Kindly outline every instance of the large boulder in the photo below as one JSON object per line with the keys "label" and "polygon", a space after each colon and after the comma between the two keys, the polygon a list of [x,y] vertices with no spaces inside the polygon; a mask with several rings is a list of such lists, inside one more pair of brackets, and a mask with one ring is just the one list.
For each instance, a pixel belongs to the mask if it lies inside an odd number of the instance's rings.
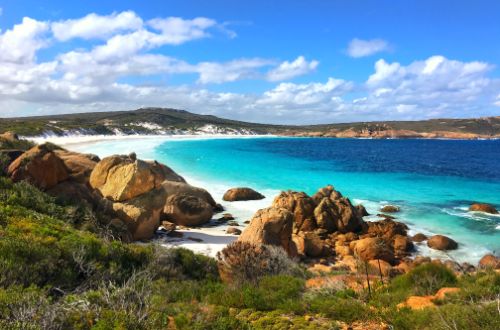
{"label": "large boulder", "polygon": [[79,153],[67,151],[62,149],[60,150],[55,150],[54,152],[64,163],[69,172],[69,176],[74,180],[81,183],[88,183],[90,175],[96,165],[100,160],[96,155]]}
{"label": "large boulder", "polygon": [[163,211],[165,218],[169,221],[181,226],[198,226],[209,222],[213,215],[213,207],[208,202],[201,198],[193,195],[185,194],[175,194],[168,196]]}
{"label": "large boulder", "polygon": [[370,237],[351,242],[351,244],[353,247],[354,254],[361,258],[362,260],[367,261],[377,259],[381,259],[391,263],[394,261],[394,256],[390,249],[387,245],[385,241],[380,238],[376,237]]}
{"label": "large boulder", "polygon": [[164,181],[161,185],[161,187],[165,192],[167,196],[178,194],[184,194],[194,196],[202,199],[209,204],[215,209],[217,206],[217,204],[209,192],[202,188],[192,186],[184,182]]}
{"label": "large boulder", "polygon": [[98,205],[101,199],[89,189],[88,186],[82,183],[76,182],[70,180],[66,180],[58,184],[47,191],[48,194],[66,201],[72,202],[77,204],[84,203],[91,207],[94,207]]}
{"label": "large boulder", "polygon": [[93,188],[98,190],[104,197],[117,202],[126,201],[146,193],[160,187],[164,180],[181,182],[185,182],[183,178],[178,175],[171,169],[157,162],[148,162],[136,159],[129,156],[115,156],[106,157],[98,163],[93,170],[90,176],[90,184]]}
{"label": "large boulder", "polygon": [[392,220],[392,219],[387,218],[379,221],[367,222],[367,231],[366,229],[367,234],[373,237],[380,237],[390,241],[397,235],[406,236],[407,234],[408,226],[403,223]]}
{"label": "large boulder", "polygon": [[348,198],[343,197],[340,192],[336,191],[332,186],[327,186],[327,187],[320,189],[313,197],[317,204],[314,214],[318,227],[327,230],[328,232],[339,231],[343,233],[350,232],[355,232],[362,229],[364,222],[357,211]]}
{"label": "large boulder", "polygon": [[474,203],[469,207],[469,211],[483,212],[486,213],[494,214],[498,214],[498,211],[493,205],[484,203]]}
{"label": "large boulder", "polygon": [[285,191],[287,192],[281,192],[274,200],[272,206],[278,208],[283,208],[293,213],[294,219],[294,233],[301,231],[311,231],[317,228],[314,216],[314,210],[316,206],[312,198],[303,192]]}
{"label": "large boulder", "polygon": [[479,262],[479,268],[485,268],[500,269],[500,258],[495,256],[492,254],[487,254],[481,258]]}
{"label": "large boulder", "polygon": [[442,235],[435,235],[431,237],[427,240],[427,244],[430,248],[438,250],[453,250],[458,248],[458,243],[452,239],[446,236]]}
{"label": "large boulder", "polygon": [[112,210],[115,216],[125,223],[132,240],[150,239],[158,228],[160,224],[161,214],[165,205],[166,193],[161,189],[154,189],[154,190],[135,198],[129,200],[125,202],[114,202],[110,201]]}
{"label": "large boulder", "polygon": [[397,234],[393,237],[392,244],[395,255],[399,256],[403,256],[407,254],[409,252],[413,250],[414,246],[412,242],[409,237],[402,235]]}
{"label": "large boulder", "polygon": [[295,245],[292,241],[291,236],[292,236],[293,218],[292,213],[285,209],[270,207],[268,208],[259,210],[253,217],[249,224],[240,236],[238,240],[255,244],[261,244],[281,246],[291,255],[295,255]]}
{"label": "large boulder", "polygon": [[241,201],[256,200],[260,200],[265,198],[265,196],[254,190],[250,188],[246,187],[241,187],[237,188],[234,188],[227,190],[223,196],[223,200],[226,201]]}
{"label": "large boulder", "polygon": [[55,186],[69,177],[68,169],[66,167],[63,161],[59,158],[55,152],[59,148],[51,144],[41,144],[30,149],[13,161],[9,166],[7,172],[13,181],[18,181],[25,180],[43,190],[49,189]]}

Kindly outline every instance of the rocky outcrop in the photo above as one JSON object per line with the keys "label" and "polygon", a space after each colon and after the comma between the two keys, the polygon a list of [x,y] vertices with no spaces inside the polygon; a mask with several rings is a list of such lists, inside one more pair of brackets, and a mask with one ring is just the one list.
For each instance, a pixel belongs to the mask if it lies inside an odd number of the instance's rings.
{"label": "rocky outcrop", "polygon": [[18,141],[19,139],[18,135],[16,133],[10,131],[0,134],[0,140],[13,141]]}
{"label": "rocky outcrop", "polygon": [[183,178],[178,175],[171,169],[157,162],[149,162],[138,160],[133,157],[115,155],[110,157],[105,158],[96,165],[90,176],[90,185],[101,193],[104,197],[117,202],[126,201],[160,187],[165,180],[180,182],[185,182]]}
{"label": "rocky outcrop", "polygon": [[177,194],[183,194],[197,197],[202,199],[210,205],[211,205],[214,210],[217,208],[217,204],[209,192],[202,188],[192,186],[184,182],[165,181],[161,184],[161,188],[165,191],[165,193],[169,196]]}
{"label": "rocky outcrop", "polygon": [[294,250],[295,248],[291,238],[293,223],[293,217],[292,213],[285,209],[270,207],[271,208],[261,209],[255,214],[249,224],[241,234],[238,240],[244,242],[255,244],[260,244],[281,246],[291,255],[295,254]]}
{"label": "rocky outcrop", "polygon": [[226,201],[243,201],[256,200],[260,200],[265,198],[265,196],[254,190],[250,188],[246,187],[241,187],[237,188],[234,188],[227,190],[223,196],[223,200]]}
{"label": "rocky outcrop", "polygon": [[492,254],[487,254],[481,258],[478,265],[479,265],[479,268],[485,268],[500,269],[500,258],[495,256]]}
{"label": "rocky outcrop", "polygon": [[294,221],[293,226],[294,228],[294,233],[301,231],[311,231],[317,228],[316,221],[314,218],[314,210],[316,205],[313,199],[303,192],[285,191],[287,192],[282,192],[273,200],[272,206],[278,208],[283,208],[293,213]]}
{"label": "rocky outcrop", "polygon": [[62,159],[58,157],[55,151],[59,148],[51,144],[43,144],[31,148],[16,159],[9,165],[7,172],[11,179],[16,182],[24,180],[29,182],[40,189],[45,190],[52,188],[59,183],[68,179],[69,177],[69,173]]}
{"label": "rocky outcrop", "polygon": [[380,238],[376,237],[363,238],[363,239],[351,242],[351,245],[355,255],[363,260],[367,261],[377,259],[381,259],[391,263],[394,261],[394,256],[386,242]]}
{"label": "rocky outcrop", "polygon": [[474,203],[469,207],[469,211],[482,212],[492,214],[498,214],[498,211],[493,205],[484,203]]}
{"label": "rocky outcrop", "polygon": [[362,219],[348,198],[343,197],[340,192],[336,191],[332,186],[328,186],[321,189],[311,198],[316,202],[316,207],[314,211],[317,227],[324,229],[331,233],[331,232],[338,231],[343,233],[350,232],[355,232],[361,230],[364,223]]}
{"label": "rocky outcrop", "polygon": [[88,154],[84,154],[73,152],[68,151],[60,149],[61,150],[55,150],[54,152],[64,163],[68,171],[69,176],[76,182],[88,184],[90,176],[97,163],[101,160],[96,155]]}
{"label": "rocky outcrop", "polygon": [[435,236],[431,236],[427,241],[427,244],[430,248],[438,250],[453,250],[458,248],[458,243],[456,242],[452,239],[446,236],[440,235],[433,235]]}
{"label": "rocky outcrop", "polygon": [[162,189],[154,189],[147,193],[129,200],[122,202],[107,202],[111,204],[111,211],[121,220],[125,223],[131,236],[131,240],[139,240],[151,238],[160,224],[161,214],[165,205],[166,195]]}
{"label": "rocky outcrop", "polygon": [[187,226],[198,226],[206,223],[210,221],[213,215],[213,206],[209,204],[206,200],[197,196],[183,193],[170,195],[167,199],[163,211],[165,218],[169,221],[178,225]]}

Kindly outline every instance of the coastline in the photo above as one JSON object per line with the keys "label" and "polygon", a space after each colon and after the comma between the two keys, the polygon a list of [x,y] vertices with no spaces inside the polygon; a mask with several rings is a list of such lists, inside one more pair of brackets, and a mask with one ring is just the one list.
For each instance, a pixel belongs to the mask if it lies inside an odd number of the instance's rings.
{"label": "coastline", "polygon": [[[140,136],[136,135],[116,136],[108,136],[104,140],[97,136],[87,137],[76,136],[68,139],[60,136],[56,142],[74,151],[96,153],[101,157],[117,153],[124,154],[135,152],[142,158],[151,159],[155,157],[153,151],[155,147],[164,142],[184,139],[199,140],[225,138],[243,138],[276,137],[272,136],[205,134],[201,135],[152,135]],[[267,198],[259,201],[233,202],[222,202],[222,196],[226,189],[233,188],[229,182],[207,180],[193,173],[187,173],[181,168],[174,169],[187,180],[190,184],[207,189],[218,203],[222,204],[226,210],[223,213],[231,213],[239,224],[240,231],[246,226],[244,222],[250,219],[257,210],[271,206],[274,198],[281,190],[273,190],[261,191]],[[161,235],[153,241],[166,246],[179,246],[208,255],[213,256],[231,241],[235,240],[239,237],[226,234],[227,225],[221,225],[213,226],[213,221],[204,227],[178,230],[185,236],[181,239],[174,239]],[[412,256],[422,255],[442,259],[450,259],[450,255],[454,259],[471,262],[476,262],[486,253],[491,251],[485,248],[476,248],[466,245],[456,251],[445,253],[428,248],[425,244],[416,244],[417,250]],[[377,214],[381,205],[382,201],[366,201],[351,197],[355,204],[363,203],[371,214]],[[425,234],[438,234],[440,233],[427,231],[410,222],[403,216],[398,220],[407,224],[411,235],[421,232]],[[105,147],[108,141],[124,141],[124,139],[132,143],[117,143],[111,148],[99,148],[98,143],[103,142]],[[380,220],[378,216],[365,217],[365,220],[372,221]],[[222,214],[215,214],[214,219],[219,218]],[[54,141],[49,138],[42,141]],[[283,191],[289,187],[281,187]],[[204,241],[196,241],[200,238]]]}

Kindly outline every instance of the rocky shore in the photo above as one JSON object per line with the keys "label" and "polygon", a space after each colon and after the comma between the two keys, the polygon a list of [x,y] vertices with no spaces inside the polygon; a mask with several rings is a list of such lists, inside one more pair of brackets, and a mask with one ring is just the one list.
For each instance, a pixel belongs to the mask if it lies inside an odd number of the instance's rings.
{"label": "rocky shore", "polygon": [[[268,208],[258,210],[245,228],[239,228],[232,215],[226,213],[214,220],[214,215],[224,210],[205,189],[193,186],[169,167],[155,161],[138,160],[135,154],[110,156],[102,159],[94,155],[72,152],[52,144],[47,143],[34,146],[28,150],[3,150],[1,154],[8,158],[8,163],[4,165],[7,173],[13,181],[26,181],[56,197],[86,204],[106,215],[108,227],[123,241],[149,240],[162,233],[173,238],[182,237],[181,229],[198,228],[206,224],[227,226],[227,235],[233,237],[222,242],[227,245],[239,235],[238,241],[280,246],[291,256],[311,265],[320,264],[326,267],[356,270],[363,264],[370,265],[375,273],[379,272],[389,276],[406,272],[415,266],[431,259],[421,256],[415,257],[415,245],[425,244],[430,248],[443,251],[456,249],[460,243],[442,235],[427,237],[422,234],[408,236],[408,226],[400,222],[391,214],[399,211],[399,206],[385,205],[378,215],[379,221],[366,221],[362,219],[369,214],[362,205],[355,205],[332,186],[323,187],[311,197],[302,192],[284,191],[279,194]],[[244,201],[264,198],[263,194],[246,187],[228,190],[222,199],[229,201]],[[460,264],[450,259],[443,262],[455,271],[473,271],[477,265]],[[495,213],[497,209],[487,204],[471,204],[471,211]],[[497,265],[499,259],[488,254],[480,262]],[[14,134],[5,134],[0,139],[7,140],[18,140]],[[190,237],[194,241],[204,245],[203,239]]]}

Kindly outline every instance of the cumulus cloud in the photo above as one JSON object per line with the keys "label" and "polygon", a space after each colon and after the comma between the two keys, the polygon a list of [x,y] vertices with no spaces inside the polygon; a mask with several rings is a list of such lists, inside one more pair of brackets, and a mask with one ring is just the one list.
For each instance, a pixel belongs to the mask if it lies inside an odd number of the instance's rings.
{"label": "cumulus cloud", "polygon": [[98,15],[94,13],[89,14],[82,18],[65,20],[52,23],[51,28],[55,38],[61,41],[66,41],[73,38],[92,39],[105,39],[114,33],[133,30],[136,30],[142,27],[143,23],[142,19],[133,12],[131,10],[119,13],[114,13],[110,15]]}
{"label": "cumulus cloud", "polygon": [[177,45],[192,40],[203,38],[210,36],[207,30],[208,29],[217,25],[215,20],[203,17],[199,17],[191,20],[186,20],[179,17],[170,17],[166,18],[159,18],[148,21],[148,25],[157,30],[161,31],[161,35],[157,37],[156,42],[162,44],[170,44]]}
{"label": "cumulus cloud", "polygon": [[200,63],[194,67],[194,71],[199,72],[199,77],[198,82],[202,84],[213,83],[219,83],[230,82],[247,78],[258,78],[259,72],[255,70],[275,63],[273,61],[259,58],[255,58],[253,59],[244,59],[234,60],[226,63],[206,62]]}
{"label": "cumulus cloud", "polygon": [[273,81],[281,81],[291,79],[295,77],[307,74],[315,70],[320,62],[313,60],[308,62],[304,56],[300,56],[292,62],[286,61],[282,62],[279,66],[272,70],[268,72],[267,76],[268,80]]}
{"label": "cumulus cloud", "polygon": [[[463,62],[440,56],[434,56],[406,64],[379,59],[363,84],[336,77],[305,83],[280,82],[259,93],[217,92],[210,90],[210,84],[223,84],[245,79],[279,82],[312,72],[317,68],[319,62],[301,57],[280,62],[264,58],[241,58],[223,62],[203,61],[195,64],[169,55],[157,49],[165,45],[178,46],[192,40],[207,38],[216,33],[222,24],[209,18],[157,18],[153,20],[143,20],[131,11],[103,16],[91,14],[82,18],[57,22],[43,22],[29,18],[0,33],[0,115],[43,114],[66,112],[131,109],[144,106],[161,106],[179,108],[237,119],[259,122],[301,124],[362,120],[399,119],[488,115],[497,113],[500,105],[500,79],[488,77],[493,67],[490,63],[475,61]],[[70,50],[43,61],[37,60],[37,51],[74,38],[85,39],[84,48]],[[180,86],[164,84],[165,78],[177,74],[198,75],[191,82]],[[55,23],[67,24],[64,32],[56,32]],[[101,35],[93,26],[87,27],[82,22],[90,22],[101,27]]]}
{"label": "cumulus cloud", "polygon": [[41,22],[24,16],[22,23],[14,25],[12,29],[6,31],[2,34],[0,34],[0,63],[6,62],[25,63],[34,61],[36,52],[47,45],[47,41],[43,34],[48,30],[48,24],[45,22]]}
{"label": "cumulus cloud", "polygon": [[365,40],[354,38],[349,44],[347,50],[347,54],[352,57],[357,58],[369,56],[377,53],[389,50],[389,46],[388,42],[382,39],[377,39]]}

